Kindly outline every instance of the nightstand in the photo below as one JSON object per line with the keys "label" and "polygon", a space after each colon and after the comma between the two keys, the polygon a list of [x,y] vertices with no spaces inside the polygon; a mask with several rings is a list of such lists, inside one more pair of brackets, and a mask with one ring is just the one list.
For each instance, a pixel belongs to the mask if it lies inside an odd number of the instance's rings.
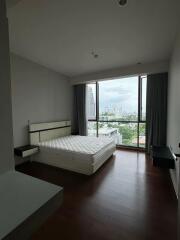
{"label": "nightstand", "polygon": [[15,155],[19,156],[23,158],[30,156],[38,152],[39,151],[39,147],[38,146],[30,145],[25,145],[27,146],[18,147],[14,149],[14,151]]}
{"label": "nightstand", "polygon": [[172,169],[176,168],[175,167],[175,163],[176,157],[172,152],[170,148],[171,147],[163,146],[152,146],[151,152],[151,156],[153,160],[153,165],[157,167]]}

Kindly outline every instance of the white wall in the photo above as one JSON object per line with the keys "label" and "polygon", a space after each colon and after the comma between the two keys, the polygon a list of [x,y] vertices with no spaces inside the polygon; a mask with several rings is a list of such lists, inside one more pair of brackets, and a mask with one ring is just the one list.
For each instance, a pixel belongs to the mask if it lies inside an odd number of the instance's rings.
{"label": "white wall", "polygon": [[127,76],[143,74],[157,73],[166,72],[169,70],[169,61],[159,61],[161,62],[157,62],[142,64],[138,64],[126,67],[122,67],[120,68],[103,71],[89,74],[77,76],[78,77],[71,77],[71,83],[74,84],[82,83],[86,82],[90,82],[94,80],[98,80],[111,79],[119,77],[123,77]]}
{"label": "white wall", "polygon": [[29,143],[28,130],[28,119],[32,122],[46,122],[51,121],[71,119],[72,117],[72,87],[69,82],[69,80],[65,77],[46,68],[11,53],[11,68],[12,90],[13,121],[14,147],[21,146],[25,145]]}
{"label": "white wall", "polygon": [[12,117],[11,94],[11,88],[10,75],[9,54],[9,50],[8,27],[8,21],[6,17],[6,11],[4,3],[4,1],[2,0],[0,2],[0,67],[0,110],[1,114],[0,119],[0,174],[6,171],[13,169],[14,165],[13,156],[13,147],[12,140],[13,142],[12,133]]}
{"label": "white wall", "polygon": [[[167,139],[168,145],[172,146],[174,152],[179,153],[180,151],[178,145],[180,142],[180,33],[179,31],[174,49],[171,60],[170,65],[169,78],[168,99],[168,122],[167,135]],[[176,192],[178,192],[178,188],[179,168],[179,162],[176,162],[176,169],[172,171],[171,170],[171,175],[174,185]]]}

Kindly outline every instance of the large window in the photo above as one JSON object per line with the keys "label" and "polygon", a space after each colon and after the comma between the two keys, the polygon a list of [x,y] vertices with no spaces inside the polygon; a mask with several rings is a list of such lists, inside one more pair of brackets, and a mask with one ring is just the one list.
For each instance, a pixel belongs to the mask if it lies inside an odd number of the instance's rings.
{"label": "large window", "polygon": [[132,120],[137,121],[138,119],[138,77],[133,77],[129,78],[125,78],[116,80],[112,80],[99,82],[99,120],[122,121],[130,121]]}
{"label": "large window", "polygon": [[147,76],[137,76],[133,77],[102,81],[87,85],[87,104],[88,126],[88,135],[93,136],[110,136],[114,138],[117,145],[145,148],[146,136],[145,132],[146,126],[146,88]]}

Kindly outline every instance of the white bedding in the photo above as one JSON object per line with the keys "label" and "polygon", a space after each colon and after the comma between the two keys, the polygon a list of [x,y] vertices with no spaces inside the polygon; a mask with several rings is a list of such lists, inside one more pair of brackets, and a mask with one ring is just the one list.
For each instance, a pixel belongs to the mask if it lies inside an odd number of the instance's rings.
{"label": "white bedding", "polygon": [[40,148],[40,154],[36,155],[34,160],[62,168],[63,168],[82,173],[89,175],[93,173],[112,155],[115,150],[115,145],[114,140],[108,137],[104,137],[96,138],[98,137],[76,136],[67,136],[54,139],[49,141],[41,142],[38,144]]}
{"label": "white bedding", "polygon": [[91,155],[95,154],[103,148],[112,143],[113,141],[114,140],[108,137],[103,137],[99,138],[95,137],[79,136],[75,136],[71,135],[69,136],[67,136],[55,139],[52,140],[39,143],[39,146],[42,148],[46,148],[49,150],[58,151],[65,150],[71,152],[85,153],[86,154]]}

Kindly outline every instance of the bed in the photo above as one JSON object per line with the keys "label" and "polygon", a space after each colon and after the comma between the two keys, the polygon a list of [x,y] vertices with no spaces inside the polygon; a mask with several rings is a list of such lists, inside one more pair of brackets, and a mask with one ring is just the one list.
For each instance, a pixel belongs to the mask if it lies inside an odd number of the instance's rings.
{"label": "bed", "polygon": [[96,138],[98,137],[79,136],[71,135],[71,121],[62,121],[60,122],[32,124],[29,125],[29,129],[30,141],[31,145],[38,145],[40,149],[39,153],[33,156],[32,160],[50,165],[72,171],[88,175],[95,173],[103,164],[106,161],[112,156],[115,150],[115,145],[114,140],[108,137],[104,137]]}

